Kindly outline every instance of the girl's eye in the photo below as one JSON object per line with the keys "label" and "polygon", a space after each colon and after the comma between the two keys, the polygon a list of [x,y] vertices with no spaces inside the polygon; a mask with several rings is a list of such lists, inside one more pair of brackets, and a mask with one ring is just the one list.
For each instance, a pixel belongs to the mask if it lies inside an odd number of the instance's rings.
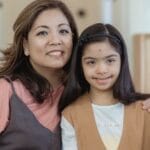
{"label": "girl's eye", "polygon": [[41,31],[37,33],[37,36],[44,36],[48,35],[48,32],[45,31]]}
{"label": "girl's eye", "polygon": [[106,60],[107,65],[108,64],[111,64],[115,62],[115,59],[110,59]]}
{"label": "girl's eye", "polygon": [[95,63],[95,61],[93,60],[89,60],[91,61],[87,61],[86,64],[89,65],[94,65]]}

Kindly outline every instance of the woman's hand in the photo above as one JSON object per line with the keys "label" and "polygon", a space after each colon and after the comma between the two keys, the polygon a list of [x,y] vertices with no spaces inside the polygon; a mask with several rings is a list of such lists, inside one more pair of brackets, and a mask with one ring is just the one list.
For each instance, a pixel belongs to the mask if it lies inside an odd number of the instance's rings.
{"label": "woman's hand", "polygon": [[150,111],[150,98],[146,99],[146,100],[142,102],[143,108],[143,109],[148,111],[149,113]]}

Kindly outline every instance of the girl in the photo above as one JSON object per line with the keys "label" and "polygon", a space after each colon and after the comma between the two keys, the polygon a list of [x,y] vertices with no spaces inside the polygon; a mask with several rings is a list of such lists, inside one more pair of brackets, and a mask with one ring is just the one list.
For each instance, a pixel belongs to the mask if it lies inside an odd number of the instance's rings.
{"label": "girl", "polygon": [[91,26],[84,30],[79,39],[73,58],[69,81],[64,92],[62,103],[64,103],[64,108],[68,103],[73,103],[64,109],[61,123],[63,148],[65,150],[105,150],[103,149],[112,150],[149,150],[150,146],[150,115],[141,109],[141,104],[139,100],[147,99],[150,95],[136,93],[131,77],[129,69],[126,46],[122,37],[118,30],[111,25],[98,23]]}
{"label": "girl", "polygon": [[26,7],[24,9],[20,14],[15,22],[13,27],[14,31],[14,37],[12,45],[8,49],[4,51],[4,58],[1,62],[0,75],[0,149],[3,150],[61,150],[60,131],[59,125],[60,119],[60,114],[58,111],[58,105],[62,91],[63,91],[65,78],[69,70],[71,55],[72,57],[72,50],[76,44],[78,36],[77,33],[77,29],[73,18],[69,10],[63,2],[55,0],[35,0]]}

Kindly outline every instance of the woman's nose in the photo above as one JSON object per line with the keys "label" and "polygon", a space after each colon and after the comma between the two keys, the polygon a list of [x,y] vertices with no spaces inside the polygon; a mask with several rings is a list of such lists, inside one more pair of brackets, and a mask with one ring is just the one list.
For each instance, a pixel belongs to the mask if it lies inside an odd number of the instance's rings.
{"label": "woman's nose", "polygon": [[51,45],[60,45],[61,43],[61,39],[59,35],[60,34],[53,32],[55,33],[51,33],[49,36],[48,43]]}

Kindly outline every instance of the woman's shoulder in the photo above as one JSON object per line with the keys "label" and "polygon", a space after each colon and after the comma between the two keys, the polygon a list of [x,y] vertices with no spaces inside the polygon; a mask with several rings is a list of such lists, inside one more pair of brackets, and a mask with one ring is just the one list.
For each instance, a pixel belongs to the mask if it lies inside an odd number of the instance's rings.
{"label": "woman's shoulder", "polygon": [[13,80],[13,85],[16,93],[17,95],[25,104],[30,103],[34,101],[34,98],[33,97],[29,91],[19,79],[18,79],[14,81]]}
{"label": "woman's shoulder", "polygon": [[[9,90],[11,93],[12,91],[12,87],[10,82],[8,81],[6,81],[8,80],[4,78],[0,78],[0,90],[3,90],[1,91],[6,90],[4,91]],[[18,90],[25,89],[24,85],[18,80],[14,80],[16,81],[12,81],[12,85],[14,86],[14,89],[18,91]]]}
{"label": "woman's shoulder", "polygon": [[9,82],[5,79],[4,78],[0,78],[0,93],[4,94],[9,92],[6,91],[12,92],[11,91],[11,86]]}
{"label": "woman's shoulder", "polygon": [[14,86],[15,91],[19,97],[20,95],[21,97],[21,91],[24,91],[25,88],[21,82],[17,80],[13,81],[12,80],[12,84],[11,86],[11,83],[4,78],[0,78],[0,95],[1,99],[9,99],[7,98],[11,99],[10,98],[13,93],[13,92],[12,85]]}
{"label": "woman's shoulder", "polygon": [[[23,98],[24,100],[24,97],[31,97],[30,93],[29,92],[23,84],[19,79],[15,79],[17,80],[12,81],[12,84],[14,88],[15,92],[18,96]],[[11,83],[4,78],[1,78],[0,81],[0,96],[2,93],[4,94],[8,94],[9,92],[9,96],[11,96],[13,92],[12,88]],[[6,92],[3,92],[4,90]]]}

